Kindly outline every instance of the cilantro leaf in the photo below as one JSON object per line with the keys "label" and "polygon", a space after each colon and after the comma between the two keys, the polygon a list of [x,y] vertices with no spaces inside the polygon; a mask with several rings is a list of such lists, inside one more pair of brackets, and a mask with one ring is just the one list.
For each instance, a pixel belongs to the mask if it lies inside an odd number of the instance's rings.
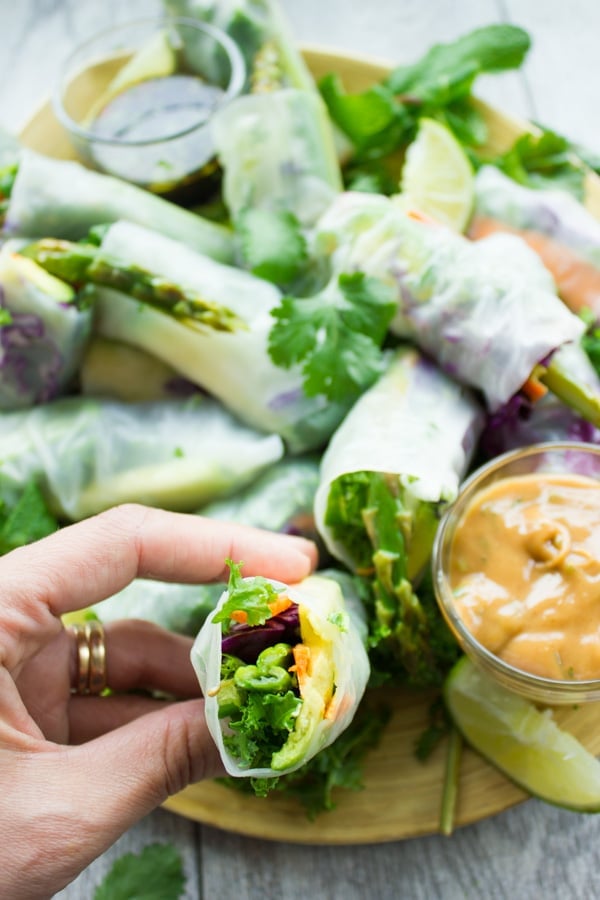
{"label": "cilantro leaf", "polygon": [[592,322],[589,327],[587,332],[583,335],[581,343],[596,372],[600,375],[600,329]]}
{"label": "cilantro leaf", "polygon": [[149,900],[177,900],[183,896],[185,881],[182,859],[175,847],[169,844],[157,844],[147,845],[139,854],[129,853],[122,856],[116,861],[94,894],[94,900]]}
{"label": "cilantro leaf", "polygon": [[215,623],[224,623],[224,630],[228,627],[233,613],[241,611],[247,614],[247,624],[252,626],[264,624],[272,615],[269,604],[277,599],[278,592],[268,580],[260,576],[244,579],[241,574],[242,563],[237,564],[228,558],[227,563],[230,569],[230,576],[228,586],[228,598],[219,612],[215,614],[212,620]]}
{"label": "cilantro leaf", "polygon": [[272,211],[261,209],[248,209],[237,218],[235,227],[240,243],[240,247],[243,263],[252,273],[268,281],[281,285],[290,284],[300,273],[308,258],[306,243],[300,224],[295,216],[287,211]]}
{"label": "cilantro leaf", "polygon": [[387,329],[396,309],[394,290],[382,282],[359,273],[342,275],[321,293],[311,298],[283,297],[279,307],[271,312],[277,321],[269,334],[269,353],[274,363],[286,369],[300,363],[304,379],[304,391],[309,396],[324,395],[332,401],[343,401],[356,397],[374,382],[382,372],[384,363],[381,348]]}
{"label": "cilantro leaf", "polygon": [[25,485],[15,504],[10,508],[0,505],[0,554],[4,554],[16,548],[33,542],[52,533],[58,529],[58,522],[49,511],[46,502],[38,485],[33,479]]}

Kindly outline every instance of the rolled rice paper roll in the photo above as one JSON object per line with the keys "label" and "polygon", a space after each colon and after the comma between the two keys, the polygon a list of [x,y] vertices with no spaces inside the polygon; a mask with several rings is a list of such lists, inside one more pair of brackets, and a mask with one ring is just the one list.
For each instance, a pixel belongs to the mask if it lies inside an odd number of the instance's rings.
{"label": "rolled rice paper roll", "polygon": [[[409,579],[413,581],[428,560],[438,519],[443,506],[453,501],[466,471],[483,424],[483,412],[471,393],[448,378],[416,349],[406,347],[396,352],[383,376],[357,402],[333,436],[322,459],[319,485],[315,500],[315,519],[317,528],[330,552],[354,571],[370,564],[370,557],[377,548],[376,534],[370,532],[360,505],[363,499],[368,505],[369,483],[379,480],[392,497],[405,531]],[[357,542],[364,545],[364,553],[357,551]],[[358,503],[354,523],[352,507]]]}
{"label": "rolled rice paper roll", "polygon": [[[228,639],[240,640],[240,631],[227,630],[231,623],[214,622],[215,617],[230,599],[229,590],[223,593],[216,610],[200,631],[192,648],[191,659],[205,697],[205,713],[208,726],[229,775],[237,777],[269,778],[295,771],[335,740],[351,722],[364,692],[369,676],[369,661],[363,641],[364,627],[359,624],[361,607],[347,605],[338,582],[315,574],[294,587],[269,580],[279,599],[286,596],[292,604],[278,616],[289,620],[283,625],[274,615],[264,626],[248,627],[241,638],[252,642],[252,632],[260,632],[248,651],[239,643],[227,652],[242,655],[245,663],[257,658],[257,649],[278,645],[284,640],[295,646],[302,645],[309,662],[303,668],[297,663],[298,695],[294,712],[290,717],[290,730],[285,729],[267,765],[251,766],[232,753],[229,741],[231,716],[219,717],[219,693],[224,690],[221,665]],[[251,578],[242,579],[244,590],[258,581]],[[261,704],[269,694],[255,693]],[[289,622],[295,614],[297,625]]]}

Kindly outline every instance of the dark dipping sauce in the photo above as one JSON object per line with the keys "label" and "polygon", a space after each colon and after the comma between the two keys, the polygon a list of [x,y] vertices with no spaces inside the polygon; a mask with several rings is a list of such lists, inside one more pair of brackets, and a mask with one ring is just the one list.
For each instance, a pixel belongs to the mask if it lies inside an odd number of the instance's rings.
{"label": "dark dipping sauce", "polygon": [[107,103],[91,124],[90,132],[103,138],[129,143],[96,143],[92,151],[94,164],[102,170],[182,204],[189,205],[205,198],[214,192],[218,182],[219,168],[214,156],[214,149],[206,123],[224,95],[223,89],[206,83],[195,75],[175,74],[144,80],[125,89]]}

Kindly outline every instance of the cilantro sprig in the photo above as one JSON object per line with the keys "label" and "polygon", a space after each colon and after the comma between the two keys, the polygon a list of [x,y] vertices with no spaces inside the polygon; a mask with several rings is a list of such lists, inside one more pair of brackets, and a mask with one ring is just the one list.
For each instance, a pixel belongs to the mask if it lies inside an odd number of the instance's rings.
{"label": "cilantro sprig", "polygon": [[288,285],[300,274],[308,259],[307,245],[298,220],[293,214],[287,211],[275,211],[255,208],[247,210],[240,215],[235,224],[235,228],[244,265],[254,274],[264,279],[279,285]]}
{"label": "cilantro sprig", "polygon": [[185,876],[181,857],[174,845],[154,843],[147,846],[138,854],[128,853],[117,859],[104,879],[94,892],[94,900],[131,900],[136,897],[140,900],[178,900],[183,896],[185,885]]}
{"label": "cilantro sprig", "polygon": [[283,297],[279,307],[271,312],[276,321],[269,335],[269,353],[274,363],[284,369],[299,364],[304,378],[304,389],[307,396],[323,395],[334,402],[352,400],[373,383],[382,372],[384,363],[381,347],[397,305],[393,289],[376,279],[356,273],[351,275],[343,274],[318,295],[310,298]]}
{"label": "cilantro sprig", "polygon": [[268,580],[260,576],[243,579],[241,572],[243,563],[236,563],[227,558],[226,562],[230,570],[230,575],[227,588],[228,598],[221,608],[211,620],[215,623],[223,623],[223,627],[226,632],[232,619],[232,614],[241,611],[246,613],[248,626],[263,625],[273,615],[270,606],[278,597],[278,592]]}

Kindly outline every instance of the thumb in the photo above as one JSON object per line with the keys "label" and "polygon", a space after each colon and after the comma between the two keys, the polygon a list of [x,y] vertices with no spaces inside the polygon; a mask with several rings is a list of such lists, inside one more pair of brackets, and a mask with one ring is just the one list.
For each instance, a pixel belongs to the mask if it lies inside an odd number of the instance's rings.
{"label": "thumb", "polygon": [[89,813],[88,819],[95,835],[106,843],[96,852],[101,852],[128,828],[170,796],[193,782],[223,774],[224,770],[216,747],[206,725],[203,700],[192,700],[172,704],[164,709],[145,715],[102,736],[70,750],[69,776],[71,800]]}

